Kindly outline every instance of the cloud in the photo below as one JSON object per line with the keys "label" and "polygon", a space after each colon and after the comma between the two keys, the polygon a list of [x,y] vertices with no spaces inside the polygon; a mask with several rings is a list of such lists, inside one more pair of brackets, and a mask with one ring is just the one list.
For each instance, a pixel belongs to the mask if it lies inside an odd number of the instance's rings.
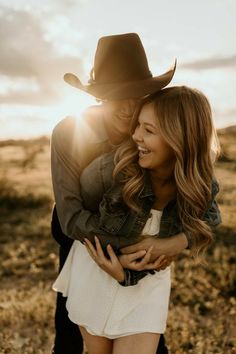
{"label": "cloud", "polygon": [[61,9],[61,7],[64,11],[72,8],[73,9],[78,7],[78,5],[82,5],[90,1],[91,0],[64,0],[62,1],[54,0],[50,2],[54,4],[52,5]]}
{"label": "cloud", "polygon": [[212,69],[219,68],[231,68],[236,69],[236,55],[231,55],[233,56],[225,57],[213,57],[194,61],[186,63],[180,64],[179,67],[183,69],[200,70]]}
{"label": "cloud", "polygon": [[42,104],[43,105],[49,104],[53,102],[59,98],[59,94],[55,91],[47,88],[46,90],[37,93],[30,91],[24,90],[20,92],[17,92],[13,90],[9,90],[7,95],[4,95],[0,96],[1,105],[2,104],[21,104],[38,105]]}
{"label": "cloud", "polygon": [[1,39],[0,48],[1,53],[0,62],[0,70],[2,74],[13,76],[37,76],[38,72],[38,65],[44,53],[48,53],[49,55],[52,53],[52,49],[51,45],[43,40],[43,30],[37,20],[28,12],[5,9],[0,12],[0,35]]}
{"label": "cloud", "polygon": [[38,92],[34,92],[23,87],[17,89],[13,84],[4,94],[0,93],[1,102],[23,103],[36,104],[45,102],[45,104],[58,98],[60,92],[59,87],[63,82],[62,77],[65,72],[70,71],[77,73],[78,75],[82,75],[83,71],[82,63],[80,59],[69,55],[65,56],[58,52],[52,41],[49,40],[41,18],[28,11],[20,10],[14,10],[2,7],[0,10],[0,54],[0,76],[8,77],[11,81],[23,79],[31,81],[36,80],[39,88]]}

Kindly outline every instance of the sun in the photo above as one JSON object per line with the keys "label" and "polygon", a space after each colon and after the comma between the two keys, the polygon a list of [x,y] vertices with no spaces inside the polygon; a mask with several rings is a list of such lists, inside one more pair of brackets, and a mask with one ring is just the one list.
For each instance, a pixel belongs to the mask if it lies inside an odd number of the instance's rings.
{"label": "sun", "polygon": [[[49,105],[25,105],[19,104],[5,105],[1,105],[0,120],[1,123],[4,128],[0,133],[0,140],[11,138],[21,138],[25,139],[45,135],[50,136],[55,125],[60,121],[67,116],[72,116],[78,120],[82,118],[84,109],[90,106],[96,104],[95,98],[81,91],[69,87],[64,90],[63,88],[60,96],[64,98]],[[8,124],[10,120],[11,124]]]}
{"label": "sun", "polygon": [[61,121],[64,118],[68,116],[74,117],[76,120],[80,120],[83,116],[83,112],[90,106],[96,104],[96,100],[91,96],[78,90],[73,90],[69,89],[65,89],[65,91],[63,94],[63,100],[49,107],[45,107],[44,112],[44,116],[50,117],[47,122],[47,127],[45,127],[50,136],[55,125]]}
{"label": "sun", "polygon": [[69,92],[66,88],[63,101],[55,105],[53,112],[53,114],[54,118],[56,114],[58,121],[61,117],[68,116],[72,116],[78,119],[81,119],[83,111],[88,107],[92,105],[96,104],[96,102],[95,98],[81,91],[77,90],[71,90],[69,87]]}

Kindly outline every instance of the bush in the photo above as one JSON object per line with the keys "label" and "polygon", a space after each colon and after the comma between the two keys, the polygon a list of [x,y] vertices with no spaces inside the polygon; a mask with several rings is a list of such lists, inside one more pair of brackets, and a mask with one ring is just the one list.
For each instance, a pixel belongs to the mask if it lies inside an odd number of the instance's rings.
{"label": "bush", "polygon": [[51,202],[51,198],[47,195],[41,195],[37,196],[31,193],[25,194],[23,195],[18,192],[6,179],[1,179],[0,182],[0,204],[1,208],[10,209],[15,208],[13,209],[18,209],[37,208],[43,206],[48,206]]}

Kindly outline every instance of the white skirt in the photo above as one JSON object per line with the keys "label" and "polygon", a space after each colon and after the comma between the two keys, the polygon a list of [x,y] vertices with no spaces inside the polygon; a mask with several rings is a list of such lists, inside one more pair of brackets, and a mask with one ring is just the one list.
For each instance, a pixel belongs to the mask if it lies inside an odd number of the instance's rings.
{"label": "white skirt", "polygon": [[102,336],[113,339],[117,337],[146,332],[159,333],[164,333],[166,326],[170,289],[170,267],[153,275],[150,274],[138,282],[136,286],[123,287],[114,279],[98,267],[88,253],[85,247],[80,242],[75,241],[72,247],[66,262],[61,272],[53,285],[53,289],[62,293],[67,299],[66,306],[70,320],[75,323],[86,328],[88,332],[94,335]]}

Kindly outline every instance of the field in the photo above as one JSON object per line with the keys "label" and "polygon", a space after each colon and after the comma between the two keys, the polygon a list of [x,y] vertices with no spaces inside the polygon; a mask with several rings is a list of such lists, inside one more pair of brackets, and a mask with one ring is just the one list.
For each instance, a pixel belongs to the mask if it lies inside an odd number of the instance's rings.
{"label": "field", "polygon": [[[0,178],[0,271],[1,281],[0,304],[0,354],[49,354],[53,342],[55,295],[51,288],[52,283],[56,277],[58,264],[57,247],[50,234],[50,220],[53,201],[50,178],[50,155],[49,142],[46,138],[24,141],[10,141],[0,142],[0,161],[1,165]],[[216,167],[216,173],[221,189],[218,200],[222,214],[223,222],[216,232],[214,245],[210,248],[206,255],[205,263],[195,261],[189,257],[188,251],[179,257],[173,266],[173,282],[166,338],[170,354],[192,353],[197,354],[218,354],[236,353],[236,277],[236,132],[234,128],[222,130],[219,133],[223,153]]]}

